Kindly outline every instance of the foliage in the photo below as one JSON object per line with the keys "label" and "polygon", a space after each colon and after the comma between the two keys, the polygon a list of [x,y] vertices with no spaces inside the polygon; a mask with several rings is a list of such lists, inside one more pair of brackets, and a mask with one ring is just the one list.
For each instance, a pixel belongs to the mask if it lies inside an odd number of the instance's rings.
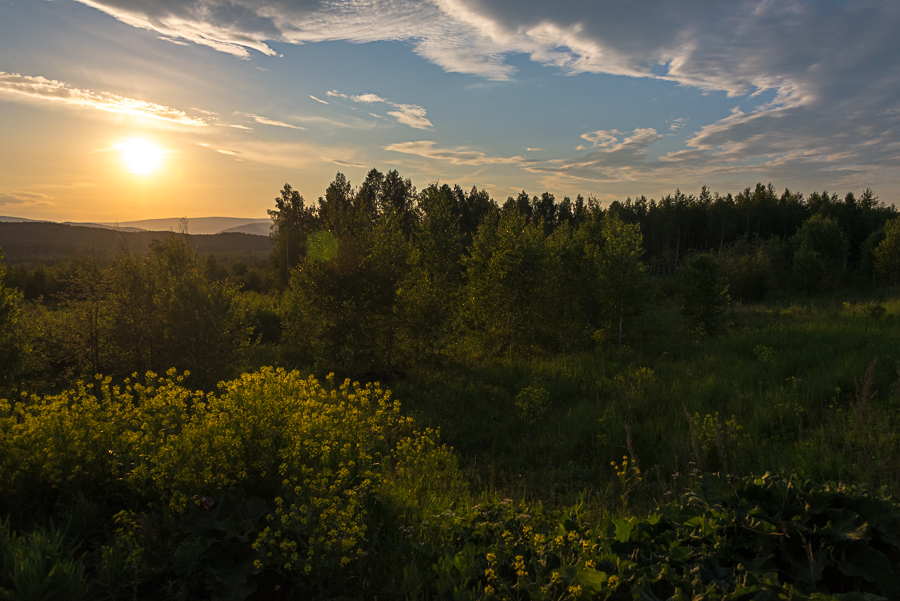
{"label": "foliage", "polygon": [[479,229],[466,264],[468,280],[466,320],[470,322],[469,331],[478,339],[481,346],[493,353],[523,354],[541,341],[543,328],[552,326],[547,322],[550,294],[546,282],[554,267],[548,263],[549,256],[544,252],[544,237],[540,224],[528,223],[518,211],[503,214],[496,223],[485,222]]}
{"label": "foliage", "polygon": [[602,247],[595,247],[591,253],[594,263],[596,282],[595,294],[606,318],[610,324],[618,329],[618,344],[622,345],[624,322],[625,318],[641,313],[647,294],[646,268],[641,259],[643,253],[641,232],[638,226],[624,223],[616,214],[609,214],[603,219],[601,230]]}
{"label": "foliage", "polygon": [[900,218],[893,218],[886,222],[884,228],[884,238],[874,251],[875,267],[876,272],[884,282],[895,285],[900,281]]}
{"label": "foliage", "polygon": [[534,425],[544,418],[549,410],[549,393],[545,388],[534,386],[530,386],[523,389],[516,395],[515,404],[518,410],[520,419],[526,424],[530,425]]}
{"label": "foliage", "polygon": [[121,375],[150,370],[159,372],[173,366],[191,372],[197,387],[211,388],[219,379],[235,376],[244,349],[250,342],[251,331],[242,306],[237,300],[237,288],[226,282],[208,280],[186,238],[172,237],[152,245],[150,255],[147,259],[127,254],[120,257],[111,269],[107,342],[110,348],[107,359],[114,373]]}
{"label": "foliage", "polygon": [[836,219],[819,215],[815,215],[805,222],[791,239],[794,249],[794,271],[797,285],[805,292],[834,289],[840,284],[845,270],[848,250],[847,240]]}
{"label": "foliage", "polygon": [[419,201],[420,217],[418,231],[408,256],[408,267],[401,279],[398,291],[398,303],[403,315],[403,334],[410,351],[417,357],[428,356],[438,360],[455,333],[453,326],[454,314],[460,304],[463,276],[462,256],[463,236],[460,230],[460,220],[454,211],[449,189],[445,190],[430,185],[421,195]]}
{"label": "foliage", "polygon": [[[143,382],[126,381],[121,387],[102,377],[56,396],[24,398],[0,405],[2,508],[16,513],[25,501],[40,512],[70,502],[76,492],[97,500],[107,508],[107,533],[102,545],[90,544],[79,551],[94,556],[80,561],[101,566],[89,575],[118,590],[131,588],[151,596],[162,574],[199,580],[212,590],[227,583],[213,568],[240,570],[239,579],[270,572],[301,586],[342,587],[349,591],[366,584],[346,579],[348,568],[362,574],[379,560],[374,550],[391,531],[381,527],[391,514],[413,515],[431,499],[463,493],[453,457],[431,430],[418,431],[411,419],[400,414],[400,404],[377,387],[324,383],[280,370],[267,369],[225,384],[218,395],[188,391],[174,372],[161,379],[149,373]],[[24,569],[13,565],[12,579],[22,577]]]}
{"label": "foliage", "polygon": [[841,486],[823,485],[790,476],[737,479],[705,473],[694,490],[677,502],[655,509],[646,517],[608,517],[592,523],[582,520],[575,509],[554,513],[508,500],[474,507],[467,514],[442,516],[446,525],[440,555],[415,572],[416,580],[407,583],[411,596],[448,596],[460,599],[709,599],[782,598],[821,600],[841,598],[888,599],[898,595],[900,584],[892,568],[900,558],[900,509],[894,502]]}
{"label": "foliage", "polygon": [[290,271],[306,253],[307,238],[317,227],[317,216],[312,207],[306,207],[302,196],[289,185],[285,184],[281,191],[279,196],[275,198],[275,208],[267,211],[273,222],[270,237],[272,244],[272,254],[270,258],[270,263],[280,275],[279,282],[286,287],[289,277]]}
{"label": "foliage", "polygon": [[731,299],[722,269],[716,257],[708,253],[693,255],[687,258],[679,269],[679,298],[682,312],[691,329],[711,335],[719,333],[724,326],[724,322]]}
{"label": "foliage", "polygon": [[66,598],[74,601],[86,597],[87,585],[84,578],[84,566],[74,558],[74,550],[68,542],[63,531],[55,528],[39,528],[23,535],[13,531],[8,520],[0,520],[0,598],[11,601],[40,601]]}
{"label": "foliage", "polygon": [[20,291],[5,284],[5,269],[2,251],[0,249],[0,367],[0,392],[15,381],[21,364],[23,360],[24,342],[17,324],[19,318],[22,295]]}
{"label": "foliage", "polygon": [[765,299],[772,287],[772,259],[766,251],[766,247],[761,244],[748,245],[744,244],[736,244],[718,255],[728,287],[728,293],[735,301],[744,302],[759,302]]}

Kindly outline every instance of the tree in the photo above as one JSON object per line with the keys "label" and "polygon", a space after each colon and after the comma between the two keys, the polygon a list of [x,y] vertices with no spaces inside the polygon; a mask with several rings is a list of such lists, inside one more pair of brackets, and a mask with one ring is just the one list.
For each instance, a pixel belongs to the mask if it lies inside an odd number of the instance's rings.
{"label": "tree", "polygon": [[402,279],[399,291],[399,304],[403,311],[404,337],[413,356],[429,356],[438,360],[453,330],[453,316],[461,299],[463,277],[462,264],[463,240],[458,217],[455,210],[453,192],[446,186],[439,188],[432,184],[421,193],[418,203],[420,218],[414,241],[408,257],[408,267]]}
{"label": "tree", "polygon": [[322,230],[310,238],[318,250],[307,254],[293,271],[287,301],[285,338],[294,361],[314,363],[326,369],[338,369],[356,378],[361,372],[391,370],[396,353],[397,331],[397,288],[406,263],[406,244],[402,225],[404,208],[386,201],[380,205],[386,209],[373,219],[373,207],[377,209],[385,178],[372,169],[363,187],[355,194],[347,179],[339,173],[319,201]]}
{"label": "tree", "polygon": [[106,343],[109,287],[108,275],[97,262],[96,256],[92,254],[90,257],[79,257],[74,260],[68,277],[66,291],[60,295],[69,318],[65,334],[66,343],[72,354],[71,360],[80,373],[92,376],[106,371],[106,355],[109,349]]}
{"label": "tree", "polygon": [[616,213],[607,213],[603,219],[600,232],[602,246],[595,246],[589,254],[594,264],[596,297],[608,323],[618,328],[618,345],[622,345],[625,318],[641,313],[647,290],[646,268],[641,259],[643,254],[642,237],[639,226],[634,224],[625,224]]}
{"label": "tree", "polygon": [[470,331],[483,349],[491,353],[504,352],[514,355],[522,353],[539,341],[541,332],[548,324],[547,274],[548,270],[542,224],[526,223],[526,217],[516,209],[504,213],[496,224],[489,220],[483,222],[473,243],[470,256],[466,259],[468,310],[466,317]]}
{"label": "tree", "polygon": [[833,289],[841,283],[846,263],[848,246],[846,237],[835,219],[818,213],[806,221],[791,239],[794,250],[794,264],[793,268],[796,280],[802,289],[808,293],[821,289]]}
{"label": "tree", "polygon": [[900,216],[886,221],[884,228],[884,238],[876,248],[874,252],[875,269],[878,276],[885,282],[896,286],[900,281]]}
{"label": "tree", "polygon": [[120,376],[150,370],[160,374],[172,367],[192,372],[191,382],[199,387],[212,387],[220,380],[237,375],[243,351],[250,343],[251,330],[242,306],[238,300],[236,287],[229,283],[208,280],[204,269],[184,236],[172,236],[152,243],[148,258],[127,254],[119,257],[110,272],[110,293],[109,340],[114,352],[109,354],[119,362],[113,367]]}
{"label": "tree", "polygon": [[269,209],[268,213],[273,222],[270,235],[273,246],[273,251],[270,259],[271,263],[281,275],[279,281],[286,287],[290,271],[306,253],[306,247],[307,237],[316,229],[318,218],[315,208],[306,206],[303,197],[286,182],[279,196],[275,198],[275,209]]}
{"label": "tree", "polygon": [[722,330],[726,310],[730,302],[725,276],[717,258],[709,253],[697,253],[688,257],[683,263],[678,271],[679,283],[679,296],[681,312],[692,328],[706,334],[713,335]]}

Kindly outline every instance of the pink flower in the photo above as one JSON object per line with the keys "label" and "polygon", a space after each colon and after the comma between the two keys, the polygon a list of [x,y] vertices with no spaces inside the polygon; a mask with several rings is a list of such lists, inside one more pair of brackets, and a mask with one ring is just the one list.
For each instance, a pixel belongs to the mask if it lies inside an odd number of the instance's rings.
{"label": "pink flower", "polygon": [[200,505],[203,510],[208,510],[215,506],[215,501],[210,497],[205,496],[200,499]]}

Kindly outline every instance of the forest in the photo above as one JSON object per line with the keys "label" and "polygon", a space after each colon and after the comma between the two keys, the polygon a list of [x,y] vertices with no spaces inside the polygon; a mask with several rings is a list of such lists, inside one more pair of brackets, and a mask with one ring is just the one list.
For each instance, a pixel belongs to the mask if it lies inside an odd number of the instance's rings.
{"label": "forest", "polygon": [[315,203],[286,183],[273,200],[267,254],[169,232],[131,246],[124,237],[64,259],[57,248],[0,257],[0,599],[892,599],[900,594],[900,215],[871,191],[803,194],[759,183],[734,195],[709,191],[611,202],[523,192],[500,203],[479,189],[433,183],[419,191],[397,172],[372,169],[357,187],[339,173]]}

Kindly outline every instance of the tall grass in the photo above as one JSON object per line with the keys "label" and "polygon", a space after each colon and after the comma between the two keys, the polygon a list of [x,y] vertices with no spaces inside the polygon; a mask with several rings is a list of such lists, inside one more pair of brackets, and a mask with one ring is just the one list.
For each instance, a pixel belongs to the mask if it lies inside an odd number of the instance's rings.
{"label": "tall grass", "polygon": [[[809,472],[811,476],[900,490],[900,471],[891,477],[886,467],[876,468],[872,453],[887,461],[898,455],[898,442],[890,434],[900,407],[897,384],[900,349],[900,298],[876,302],[844,302],[841,298],[734,308],[730,330],[716,338],[693,335],[682,324],[673,307],[663,307],[637,327],[630,347],[600,347],[591,353],[530,359],[499,359],[455,363],[440,370],[418,372],[393,388],[420,421],[441,428],[442,439],[458,451],[476,489],[564,504],[588,496],[604,510],[621,510],[624,492],[612,464],[625,456],[639,461],[644,473],[643,501],[649,508],[702,470],[747,474],[789,469]],[[516,401],[523,389],[545,389],[547,407],[539,420],[524,420]],[[860,408],[860,387],[867,386],[865,407]]]}

